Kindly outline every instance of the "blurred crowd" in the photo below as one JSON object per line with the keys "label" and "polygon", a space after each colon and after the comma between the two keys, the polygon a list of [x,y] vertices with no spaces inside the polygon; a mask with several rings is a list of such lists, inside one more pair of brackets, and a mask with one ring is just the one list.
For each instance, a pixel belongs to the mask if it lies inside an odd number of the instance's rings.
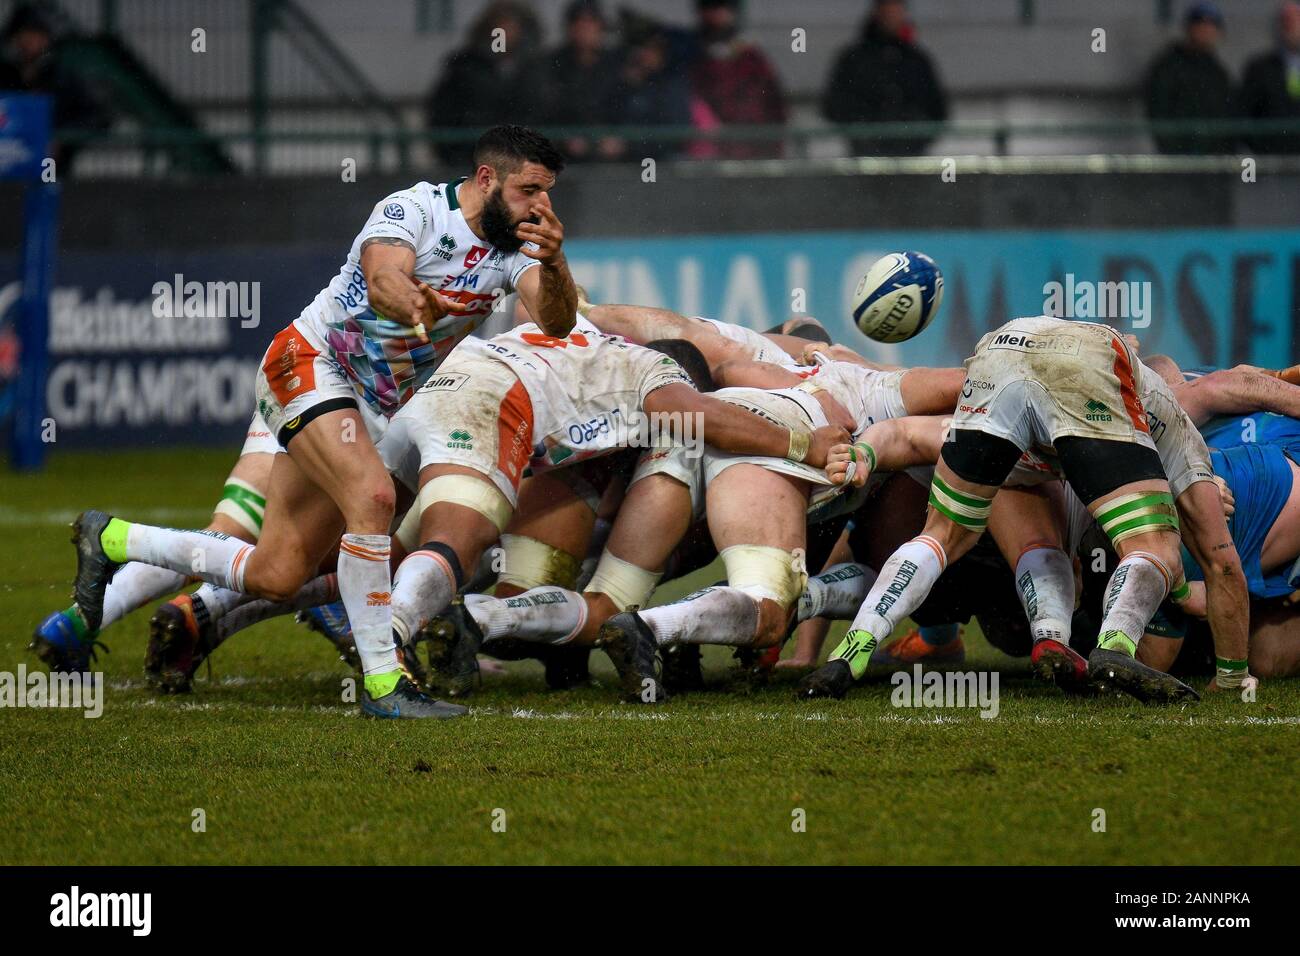
{"label": "blurred crowd", "polygon": [[[624,8],[612,20],[599,0],[575,0],[565,10],[563,43],[552,49],[540,49],[540,27],[527,3],[496,0],[472,24],[463,46],[449,57],[427,100],[427,125],[432,129],[481,126],[499,122],[526,122],[538,126],[674,127],[678,130],[708,132],[739,125],[779,126],[788,120],[788,101],[776,69],[759,47],[744,36],[742,0],[697,0],[694,26],[676,26]],[[929,57],[916,45],[903,0],[874,0],[859,38],[838,54],[821,107],[828,120],[851,123],[945,119],[947,102]],[[608,135],[558,137],[570,161],[610,161],[644,156],[737,159],[781,156],[781,138],[738,139],[647,135],[631,141],[624,131]],[[920,153],[929,137],[855,138],[854,150],[866,154]],[[469,143],[440,145],[439,155],[452,164],[468,158]]]}
{"label": "blurred crowd", "polygon": [[[470,26],[460,46],[445,59],[424,104],[425,126],[434,134],[439,157],[455,165],[467,161],[475,131],[497,123],[523,123],[548,129],[605,128],[599,134],[555,136],[572,163],[650,158],[779,158],[791,107],[776,67],[746,32],[745,0],[696,0],[694,23],[674,25],[650,14],[651,2],[611,9],[618,0],[574,0],[566,7],[559,44],[549,48],[532,5],[524,0],[492,0]],[[1280,2],[1270,45],[1246,61],[1238,81],[1219,55],[1227,25],[1222,9],[1213,2],[1193,0],[1184,10],[1180,36],[1153,59],[1144,76],[1143,93],[1149,119],[1183,121],[1185,129],[1161,129],[1154,138],[1158,149],[1167,153],[1300,153],[1300,60],[1300,1]],[[898,124],[936,123],[949,117],[949,101],[930,56],[918,43],[905,0],[864,0],[865,14],[857,33],[833,54],[817,107],[825,121],[856,125],[848,142],[854,155],[910,155],[923,153],[935,137],[914,126],[900,134]],[[77,68],[87,44],[44,3],[26,0],[0,26],[0,93],[7,89],[53,95],[55,128],[83,135],[108,128],[114,119],[113,97],[85,82]],[[1204,123],[1230,119],[1289,120],[1292,126],[1243,138]],[[728,137],[728,128],[763,127],[771,133]],[[436,136],[458,129],[468,133],[460,144]],[[61,160],[71,159],[73,139],[55,147]],[[872,136],[872,124],[896,124]]]}
{"label": "blurred crowd", "polygon": [[1184,15],[1182,36],[1156,57],[1148,71],[1145,87],[1147,116],[1154,120],[1184,120],[1191,128],[1186,132],[1162,133],[1154,137],[1161,153],[1218,154],[1235,152],[1239,145],[1258,153],[1300,153],[1300,122],[1281,132],[1267,132],[1245,138],[1213,132],[1212,127],[1199,134],[1196,129],[1197,121],[1237,119],[1300,120],[1300,3],[1288,0],[1279,6],[1272,45],[1248,60],[1237,83],[1219,55],[1219,47],[1227,26],[1222,10],[1213,2],[1196,2],[1189,5]]}

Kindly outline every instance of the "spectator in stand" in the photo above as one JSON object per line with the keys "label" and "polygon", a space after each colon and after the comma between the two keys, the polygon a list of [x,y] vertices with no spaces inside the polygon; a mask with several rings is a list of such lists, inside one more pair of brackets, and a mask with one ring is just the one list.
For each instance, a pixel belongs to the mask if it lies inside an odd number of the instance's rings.
{"label": "spectator in stand", "polygon": [[[948,118],[948,102],[929,55],[916,45],[914,25],[909,20],[904,0],[875,0],[858,41],[842,50],[835,63],[822,98],[822,115],[835,123],[868,123],[938,121]],[[907,136],[855,137],[849,141],[855,155],[916,155],[922,153],[934,138],[930,133]]]}
{"label": "spectator in stand", "polygon": [[[624,8],[620,11],[622,31],[627,49],[617,94],[623,120],[627,125],[644,127],[663,126],[689,127],[693,121],[692,100],[688,70],[689,46],[681,32]],[[652,134],[628,139],[627,152],[631,158],[670,158],[683,154],[689,146],[679,140],[657,139]]]}
{"label": "spectator in stand", "polygon": [[[105,130],[112,124],[108,110],[75,73],[68,69],[61,57],[54,24],[43,10],[34,4],[19,4],[12,12],[0,32],[0,47],[3,51],[3,60],[0,64],[0,90],[9,89],[15,92],[50,95],[53,99],[53,126],[57,131],[92,132]],[[80,144],[55,140],[51,150],[59,175],[69,172]]]}
{"label": "spectator in stand", "polygon": [[[493,0],[470,26],[465,45],[448,57],[443,73],[426,102],[426,123],[429,129],[466,128],[477,131],[498,124],[534,123],[540,103],[539,55],[542,33],[537,19],[526,4],[509,0]],[[437,144],[436,151],[446,164],[463,166],[472,160],[474,138],[462,142]]]}
{"label": "spectator in stand", "polygon": [[[697,0],[698,25],[695,37],[698,45],[691,73],[693,95],[708,112],[697,111],[697,126],[701,124],[699,116],[709,116],[722,126],[746,124],[783,124],[787,117],[786,103],[779,79],[769,60],[756,45],[740,38],[740,0]],[[761,141],[720,141],[715,145],[718,157],[732,159],[781,156],[782,142],[778,139]]]}
{"label": "spectator in stand", "polygon": [[[1221,120],[1233,117],[1234,90],[1230,75],[1218,56],[1217,49],[1224,27],[1223,14],[1213,2],[1197,2],[1189,5],[1184,18],[1184,35],[1157,57],[1150,68],[1146,83],[1147,118],[1154,120]],[[1234,152],[1235,137],[1229,135],[1193,132],[1158,133],[1154,137],[1159,152],[1169,154],[1220,154]]]}
{"label": "spectator in stand", "polygon": [[[609,48],[607,41],[607,24],[599,0],[573,0],[566,10],[566,42],[549,54],[547,63],[545,123],[558,126],[586,126],[615,125],[624,122],[617,97],[622,57],[620,52]],[[625,147],[621,139],[609,136],[595,141],[585,137],[571,137],[559,143],[570,161],[613,160],[621,157]]]}
{"label": "spectator in stand", "polygon": [[1241,111],[1246,118],[1271,120],[1288,119],[1295,123],[1286,130],[1249,137],[1248,144],[1252,150],[1261,153],[1300,153],[1300,3],[1288,0],[1280,7],[1277,23],[1277,45],[1273,50],[1262,53],[1248,63],[1243,74],[1241,97]]}

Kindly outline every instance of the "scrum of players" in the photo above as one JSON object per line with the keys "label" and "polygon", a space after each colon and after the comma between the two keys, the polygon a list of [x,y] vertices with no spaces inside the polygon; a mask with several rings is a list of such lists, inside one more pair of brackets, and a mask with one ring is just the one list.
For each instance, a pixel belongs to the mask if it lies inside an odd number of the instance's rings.
{"label": "scrum of players", "polygon": [[[1139,358],[1137,341],[1104,325],[1039,316],[1015,319],[983,336],[963,368],[902,368],[877,365],[831,339],[815,320],[797,317],[766,333],[638,305],[591,304],[570,276],[549,194],[564,163],[547,139],[522,127],[493,127],[478,142],[471,176],[445,184],[420,183],[377,202],[338,275],[272,342],[260,367],[250,433],[207,529],[159,528],[91,510],[76,519],[74,604],[41,622],[31,647],[53,671],[90,670],[102,635],[130,612],[181,590],[153,612],[144,667],[149,683],[166,694],[190,691],[198,668],[236,633],[287,614],[327,637],[362,678],[361,713],[382,718],[456,718],[494,660],[538,658],[553,689],[585,682],[593,647],[611,658],[624,700],[650,704],[703,688],[700,647],[726,645],[755,673],[797,668],[800,698],[842,697],[875,666],[951,665],[964,655],[960,627],[975,617],[989,641],[1066,694],[1124,693],[1150,703],[1195,701],[1197,693],[1174,673],[1212,675],[1208,689],[1252,695],[1259,680],[1300,674],[1300,621],[1290,599],[1300,584],[1300,394],[1295,369],[1182,370],[1165,356]],[[656,588],[719,560],[723,581],[653,607]],[[488,339],[469,335],[512,292],[526,313],[511,331]],[[822,641],[832,621],[850,620],[846,635],[818,667]],[[909,617],[920,627],[891,638]]]}

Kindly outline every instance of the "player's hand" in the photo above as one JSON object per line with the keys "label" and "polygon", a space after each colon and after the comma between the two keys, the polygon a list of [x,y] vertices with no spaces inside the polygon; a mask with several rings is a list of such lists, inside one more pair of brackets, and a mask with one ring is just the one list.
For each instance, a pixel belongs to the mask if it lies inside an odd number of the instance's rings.
{"label": "player's hand", "polygon": [[409,321],[402,321],[402,324],[411,326],[419,332],[421,337],[428,337],[428,333],[438,321],[449,315],[462,315],[470,309],[466,304],[436,293],[428,283],[415,280],[415,294],[408,317]]}
{"label": "player's hand", "polygon": [[845,444],[850,440],[850,435],[844,428],[833,425],[828,425],[819,428],[812,432],[810,445],[803,462],[815,468],[822,468],[826,466],[831,448],[840,444]]}
{"label": "player's hand", "polygon": [[1222,503],[1225,517],[1231,517],[1235,512],[1235,496],[1225,480],[1221,476],[1215,475],[1214,480],[1218,488]]}
{"label": "player's hand", "polygon": [[530,214],[537,222],[523,222],[516,228],[516,236],[526,242],[531,242],[537,245],[536,250],[525,247],[520,250],[522,254],[546,264],[554,263],[561,257],[564,232],[563,225],[553,211],[548,194],[544,191],[538,193],[536,201],[530,206]]}
{"label": "player's hand", "polygon": [[832,484],[841,485],[848,481],[855,487],[862,487],[871,472],[869,462],[863,461],[858,451],[848,444],[838,444],[831,448],[827,458],[826,473]]}
{"label": "player's hand", "polygon": [[1217,678],[1212,678],[1206,688],[1207,693],[1223,693],[1227,695],[1235,694],[1245,699],[1248,691],[1253,700],[1257,694],[1259,683],[1259,679],[1252,675],[1247,674],[1239,686],[1227,688],[1218,686]]}
{"label": "player's hand", "polygon": [[1140,342],[1136,335],[1129,333],[1131,334],[1124,334],[1121,336],[1135,356],[1140,354]]}
{"label": "player's hand", "polygon": [[813,342],[803,346],[800,363],[805,366],[812,366],[818,364],[818,357],[820,354],[822,362],[830,360],[829,345],[818,342]]}

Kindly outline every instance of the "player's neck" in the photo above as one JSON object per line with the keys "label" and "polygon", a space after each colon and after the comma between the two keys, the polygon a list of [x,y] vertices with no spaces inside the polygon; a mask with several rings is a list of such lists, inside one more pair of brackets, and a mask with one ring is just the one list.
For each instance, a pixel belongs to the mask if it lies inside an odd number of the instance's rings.
{"label": "player's neck", "polygon": [[483,206],[483,199],[480,192],[474,188],[471,180],[465,179],[455,187],[457,202],[468,227],[473,232],[475,236],[486,241],[486,237],[482,229],[481,221]]}

